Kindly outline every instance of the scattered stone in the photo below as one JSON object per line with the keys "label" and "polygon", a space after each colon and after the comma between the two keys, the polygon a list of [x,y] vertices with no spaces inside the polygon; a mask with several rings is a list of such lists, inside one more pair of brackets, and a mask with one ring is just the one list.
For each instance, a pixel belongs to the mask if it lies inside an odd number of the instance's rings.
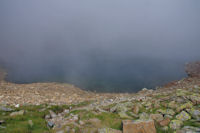
{"label": "scattered stone", "polygon": [[134,121],[128,120],[124,120],[123,123],[123,133],[156,133],[155,124],[154,126],[154,121],[152,120],[144,120],[146,121],[140,120]]}
{"label": "scattered stone", "polygon": [[159,114],[150,114],[150,118],[156,121],[157,122],[164,120],[163,119],[163,115]]}
{"label": "scattered stone", "polygon": [[98,133],[122,133],[122,131],[114,129],[108,128],[100,128],[102,129],[98,129]]}
{"label": "scattered stone", "polygon": [[179,120],[184,121],[191,119],[191,117],[187,112],[183,111],[179,114],[177,116],[176,114],[176,118]]}
{"label": "scattered stone", "polygon": [[169,118],[165,118],[165,119],[159,122],[159,125],[163,126],[167,126],[170,122],[170,119]]}
{"label": "scattered stone", "polygon": [[180,129],[183,124],[183,122],[179,120],[173,120],[169,123],[171,124],[169,125],[171,129],[175,130]]}
{"label": "scattered stone", "polygon": [[24,115],[25,111],[23,110],[21,110],[17,112],[13,112],[9,115],[11,116]]}

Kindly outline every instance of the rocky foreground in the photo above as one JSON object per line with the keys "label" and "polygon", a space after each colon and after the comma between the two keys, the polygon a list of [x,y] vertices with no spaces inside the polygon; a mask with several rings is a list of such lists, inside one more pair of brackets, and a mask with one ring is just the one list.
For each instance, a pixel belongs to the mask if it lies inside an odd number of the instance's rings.
{"label": "rocky foreground", "polygon": [[0,87],[0,133],[70,133],[146,133],[200,133],[200,78],[197,76],[192,76],[181,80],[172,82],[155,90],[144,89],[137,93],[133,94],[115,94],[103,93],[99,94],[91,92],[84,91],[71,85],[66,84],[50,83],[20,84],[22,85],[10,83],[1,80]]}

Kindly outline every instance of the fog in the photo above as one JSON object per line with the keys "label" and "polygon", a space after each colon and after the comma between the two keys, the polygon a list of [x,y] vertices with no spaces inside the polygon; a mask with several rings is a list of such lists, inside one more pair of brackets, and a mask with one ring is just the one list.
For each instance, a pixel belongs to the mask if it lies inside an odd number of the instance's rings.
{"label": "fog", "polygon": [[0,60],[1,66],[5,67],[8,71],[8,75],[7,80],[17,83],[48,82],[65,82],[74,84],[82,89],[105,92],[134,92],[139,90],[144,87],[151,88],[162,85],[170,81],[180,79],[185,76],[184,69],[184,64],[190,61],[199,60],[200,54],[200,0],[101,0],[34,0],[30,1],[24,0],[0,0]]}

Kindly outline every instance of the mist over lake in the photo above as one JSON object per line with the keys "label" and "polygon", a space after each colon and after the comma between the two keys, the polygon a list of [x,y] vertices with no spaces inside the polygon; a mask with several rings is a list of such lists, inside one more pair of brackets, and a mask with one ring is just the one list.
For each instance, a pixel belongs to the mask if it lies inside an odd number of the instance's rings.
{"label": "mist over lake", "polygon": [[200,7],[200,1],[196,0],[169,0],[165,1],[157,0],[150,1],[146,0],[127,1],[113,0],[89,1],[91,0],[79,1],[52,1],[54,0],[42,1],[37,0],[31,1],[19,0],[17,1],[0,1],[0,64],[7,69],[8,73],[7,80],[16,83],[49,82],[64,82],[73,84],[83,89],[102,92],[136,92],[143,88],[154,88],[174,80],[180,79],[186,76],[184,69],[184,63],[192,61],[199,60],[200,54]]}

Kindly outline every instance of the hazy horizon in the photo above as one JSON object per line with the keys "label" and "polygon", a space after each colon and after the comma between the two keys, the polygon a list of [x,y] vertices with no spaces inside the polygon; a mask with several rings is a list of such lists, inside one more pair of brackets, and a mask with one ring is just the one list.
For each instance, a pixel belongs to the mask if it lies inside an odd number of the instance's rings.
{"label": "hazy horizon", "polygon": [[200,0],[169,0],[165,1],[159,0],[137,0],[131,1],[109,0],[93,1],[89,0],[81,1],[70,1],[60,0],[56,1],[52,0],[44,1],[36,0],[32,1],[20,0],[1,0],[0,3],[0,63],[6,67],[9,71],[8,80],[18,83],[25,83],[49,81],[64,82],[68,82],[76,85],[84,89],[100,91],[123,92],[132,92],[137,91],[144,87],[153,88],[173,80],[179,79],[185,76],[184,67],[184,63],[192,61],[199,60],[200,54],[200,14]]}

